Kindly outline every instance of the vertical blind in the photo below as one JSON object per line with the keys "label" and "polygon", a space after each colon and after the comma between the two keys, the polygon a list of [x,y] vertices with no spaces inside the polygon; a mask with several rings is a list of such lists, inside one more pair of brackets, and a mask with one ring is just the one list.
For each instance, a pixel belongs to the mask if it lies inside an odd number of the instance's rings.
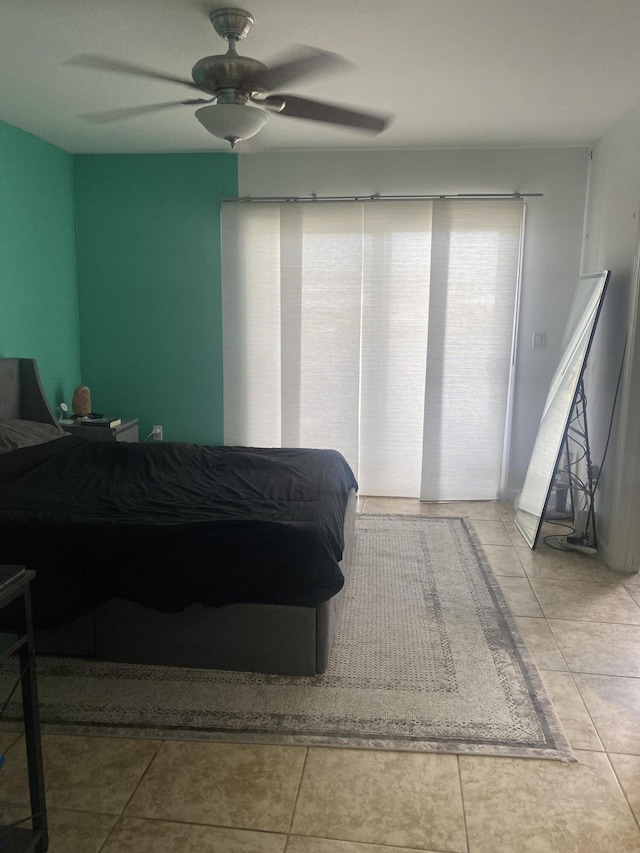
{"label": "vertical blind", "polygon": [[521,202],[441,201],[360,203],[228,203],[222,209],[222,268],[225,443],[258,446],[332,447],[343,453],[355,471],[362,494],[448,499],[494,499],[499,492],[509,397],[522,216]]}
{"label": "vertical blind", "polygon": [[509,409],[523,209],[518,204],[486,202],[434,204],[431,278],[424,421],[421,500],[490,500],[500,496]]}

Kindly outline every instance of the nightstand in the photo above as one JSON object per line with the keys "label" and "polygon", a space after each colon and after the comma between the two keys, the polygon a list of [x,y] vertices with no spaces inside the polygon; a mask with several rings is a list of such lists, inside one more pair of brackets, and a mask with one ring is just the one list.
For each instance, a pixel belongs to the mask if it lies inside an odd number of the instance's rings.
{"label": "nightstand", "polygon": [[72,435],[86,438],[92,441],[139,442],[139,437],[138,418],[135,419],[123,420],[121,424],[115,427],[97,426],[78,424],[62,424],[64,430]]}

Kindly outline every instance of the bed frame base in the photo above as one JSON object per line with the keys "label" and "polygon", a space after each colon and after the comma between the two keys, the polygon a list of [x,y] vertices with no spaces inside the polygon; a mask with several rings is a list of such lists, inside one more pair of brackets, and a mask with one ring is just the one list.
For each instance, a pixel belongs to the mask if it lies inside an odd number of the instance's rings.
{"label": "bed frame base", "polygon": [[96,608],[91,614],[51,630],[36,632],[36,647],[39,653],[90,657],[101,660],[150,665],[194,667],[272,673],[288,675],[314,675],[318,672],[316,660],[316,610],[312,608],[297,608],[272,605],[231,605],[213,610],[200,605],[193,605],[180,613],[167,614],[154,611],[123,599],[113,599]]}
{"label": "bed frame base", "polygon": [[203,605],[193,605],[180,614],[167,614],[151,611],[126,601],[114,600],[99,608],[95,618],[96,656],[101,659],[153,664],[246,671],[269,672],[288,675],[315,675],[318,671],[316,663],[316,608],[237,604],[217,609],[214,619]]}

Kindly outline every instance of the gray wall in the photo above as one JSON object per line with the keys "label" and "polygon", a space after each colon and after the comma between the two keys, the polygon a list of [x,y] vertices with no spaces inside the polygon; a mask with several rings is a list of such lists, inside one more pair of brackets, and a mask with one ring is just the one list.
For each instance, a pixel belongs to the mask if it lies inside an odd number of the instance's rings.
{"label": "gray wall", "polygon": [[[522,486],[544,403],[557,361],[561,341],[580,269],[589,150],[585,148],[491,149],[281,152],[238,156],[239,196],[323,195],[418,194],[493,193],[517,191],[543,193],[543,198],[528,200],[520,320],[507,499],[512,499]],[[531,342],[534,330],[547,332],[547,349],[532,351]]]}
{"label": "gray wall", "polygon": [[[636,533],[639,502],[636,437],[640,434],[637,386],[640,355],[635,334],[636,306],[638,295],[637,268],[638,224],[640,220],[640,105],[605,135],[594,147],[586,221],[586,238],[583,264],[585,268],[611,269],[612,274],[586,377],[590,436],[592,440],[594,459],[600,463],[606,440],[625,339],[629,335],[622,389],[619,396],[609,450],[603,468],[596,504],[598,538],[600,551],[612,568],[623,571],[637,571],[640,566],[639,539]],[[629,538],[636,544],[627,548]]]}

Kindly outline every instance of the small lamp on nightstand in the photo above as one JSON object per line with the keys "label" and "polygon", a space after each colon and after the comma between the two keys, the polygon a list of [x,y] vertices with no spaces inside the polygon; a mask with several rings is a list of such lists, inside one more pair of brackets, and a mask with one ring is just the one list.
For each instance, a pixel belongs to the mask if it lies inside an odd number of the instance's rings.
{"label": "small lamp on nightstand", "polygon": [[87,386],[77,386],[73,393],[72,404],[73,413],[77,416],[82,417],[89,415],[91,412],[91,402],[90,391]]}

